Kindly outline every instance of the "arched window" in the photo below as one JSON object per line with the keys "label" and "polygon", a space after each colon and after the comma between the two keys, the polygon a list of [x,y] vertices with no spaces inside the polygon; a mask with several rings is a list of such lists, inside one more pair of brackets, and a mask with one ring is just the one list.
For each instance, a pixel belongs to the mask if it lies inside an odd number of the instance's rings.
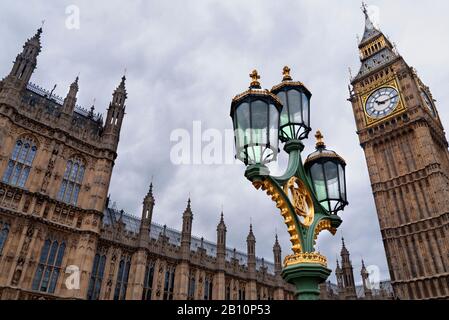
{"label": "arched window", "polygon": [[125,300],[128,282],[129,273],[130,267],[130,260],[131,260],[129,256],[127,256],[122,258],[119,264],[119,268],[117,277],[117,281],[114,294],[114,300]]}
{"label": "arched window", "polygon": [[52,241],[49,239],[47,239],[42,247],[41,254],[38,266],[35,275],[32,286],[33,290],[51,293],[54,293],[56,286],[57,281],[60,273],[61,266],[66,246],[64,242],[59,244],[58,241]]}
{"label": "arched window", "polygon": [[195,277],[194,273],[191,273],[189,280],[188,295],[188,300],[194,300],[195,298],[195,290],[196,284]]}
{"label": "arched window", "polygon": [[7,167],[4,173],[3,178],[3,182],[11,185],[20,187],[24,188],[26,182],[30,172],[32,164],[36,154],[37,148],[33,140],[26,138],[17,140],[13,150]]}
{"label": "arched window", "polygon": [[151,261],[147,264],[146,269],[144,281],[144,288],[142,296],[142,300],[151,300],[152,290],[153,281],[154,275],[154,263],[155,262]]}
{"label": "arched window", "polygon": [[0,222],[0,256],[1,256],[3,248],[9,233],[10,225],[1,221]]}
{"label": "arched window", "polygon": [[231,300],[231,289],[229,283],[226,287],[226,291],[225,300]]}
{"label": "arched window", "polygon": [[211,300],[212,298],[212,281],[210,277],[208,276],[207,275],[204,285],[204,300]]}
{"label": "arched window", "polygon": [[58,195],[58,199],[69,204],[76,205],[81,187],[85,170],[85,166],[83,161],[79,158],[76,157],[71,159],[67,162],[66,169],[64,174],[62,183]]}
{"label": "arched window", "polygon": [[165,274],[164,285],[164,289],[163,300],[173,300],[174,280],[174,275],[175,271],[173,266],[167,266],[167,269]]}
{"label": "arched window", "polygon": [[105,267],[106,257],[107,256],[103,255],[96,254],[94,260],[90,281],[88,289],[87,298],[89,300],[97,300],[99,299],[102,283],[104,272]]}
{"label": "arched window", "polygon": [[245,300],[245,288],[243,287],[244,288],[240,288],[238,292],[238,300]]}

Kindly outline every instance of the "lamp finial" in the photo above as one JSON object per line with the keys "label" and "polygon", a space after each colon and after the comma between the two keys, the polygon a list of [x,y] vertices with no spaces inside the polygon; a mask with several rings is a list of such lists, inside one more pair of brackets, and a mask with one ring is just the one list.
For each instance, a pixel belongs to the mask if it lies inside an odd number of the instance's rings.
{"label": "lamp finial", "polygon": [[320,130],[318,130],[315,135],[316,141],[317,139],[316,146],[317,148],[324,147],[325,147],[324,138]]}
{"label": "lamp finial", "polygon": [[283,69],[283,81],[292,81],[292,78],[290,74],[291,69],[287,66],[286,65]]}
{"label": "lamp finial", "polygon": [[260,79],[260,75],[259,75],[257,70],[255,69],[254,69],[249,76],[252,80],[250,84],[250,88],[256,89],[260,89],[261,87],[260,82],[258,80]]}

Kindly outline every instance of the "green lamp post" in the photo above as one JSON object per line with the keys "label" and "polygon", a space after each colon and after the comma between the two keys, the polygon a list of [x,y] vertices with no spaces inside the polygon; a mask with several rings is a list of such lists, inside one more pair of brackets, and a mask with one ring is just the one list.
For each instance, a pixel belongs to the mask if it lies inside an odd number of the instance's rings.
{"label": "green lamp post", "polygon": [[[304,149],[302,140],[307,139],[310,132],[310,102],[312,94],[301,82],[292,81],[289,67],[283,67],[283,81],[270,91],[261,89],[258,72],[254,70],[250,75],[252,81],[249,89],[234,98],[231,105],[231,116],[234,127],[236,150],[236,158],[244,162],[247,167],[245,175],[257,189],[263,189],[274,201],[288,227],[293,253],[285,258],[282,275],[285,280],[295,285],[297,298],[301,300],[313,300],[319,298],[319,284],[325,281],[332,271],[327,268],[327,259],[313,249],[320,231],[327,230],[334,234],[342,222],[337,213],[345,208],[347,204],[345,173],[346,161],[333,151],[327,150],[320,132],[316,134],[317,143],[315,152],[310,154],[303,165],[301,154]],[[271,176],[267,164],[277,160],[279,149],[279,140],[284,143],[284,149],[289,155],[288,166],[284,175],[277,177]]]}

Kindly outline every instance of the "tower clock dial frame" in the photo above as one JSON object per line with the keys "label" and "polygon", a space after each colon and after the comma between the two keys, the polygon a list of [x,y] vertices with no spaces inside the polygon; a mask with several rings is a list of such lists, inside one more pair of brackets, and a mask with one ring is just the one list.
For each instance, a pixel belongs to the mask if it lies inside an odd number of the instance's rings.
{"label": "tower clock dial frame", "polygon": [[399,113],[405,111],[405,106],[401,92],[395,78],[374,85],[375,87],[361,95],[361,99],[363,111],[364,111],[366,126],[371,126],[379,122],[384,121]]}
{"label": "tower clock dial frame", "polygon": [[434,118],[435,117],[437,116],[435,109],[435,106],[430,96],[426,90],[422,88],[420,88],[420,93],[425,105],[429,110]]}

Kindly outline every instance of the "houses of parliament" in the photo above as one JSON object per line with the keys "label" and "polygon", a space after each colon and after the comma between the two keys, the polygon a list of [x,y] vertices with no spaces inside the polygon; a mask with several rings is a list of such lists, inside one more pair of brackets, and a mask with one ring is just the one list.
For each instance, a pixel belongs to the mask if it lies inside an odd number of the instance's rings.
{"label": "houses of parliament", "polygon": [[[223,213],[217,219],[217,236],[214,242],[192,236],[193,206],[189,198],[182,214],[182,230],[178,231],[153,222],[155,203],[152,184],[145,192],[141,217],[125,213],[112,204],[107,196],[125,114],[126,78],[122,77],[112,96],[105,119],[92,108],[88,110],[77,105],[78,77],[71,85],[64,99],[30,82],[41,48],[42,27],[35,35],[26,41],[22,51],[17,55],[10,72],[0,83],[0,299],[161,300],[281,300],[294,299],[294,287],[282,279],[282,252],[276,235],[273,247],[273,263],[256,257],[256,238],[251,225],[248,232],[246,253],[228,247],[226,241],[227,228]],[[448,226],[449,196],[441,196],[442,191],[449,192],[447,142],[429,91],[393,49],[388,39],[374,27],[366,14],[365,35],[360,45],[362,65],[359,75],[353,80],[350,100],[353,105],[359,135],[366,154],[392,281],[383,283],[380,290],[372,290],[369,285],[369,276],[363,262],[361,271],[362,285],[356,287],[352,264],[346,244],[342,242],[341,265],[337,262],[336,276],[338,284],[326,283],[321,286],[321,299],[415,299],[448,297]],[[73,266],[79,277],[79,286],[73,288],[66,283]],[[384,85],[396,91],[374,88]],[[395,159],[397,152],[404,156],[402,160]],[[423,88],[421,92],[415,92],[415,85]],[[424,106],[419,109],[417,99]],[[412,143],[414,134],[418,142]]]}

